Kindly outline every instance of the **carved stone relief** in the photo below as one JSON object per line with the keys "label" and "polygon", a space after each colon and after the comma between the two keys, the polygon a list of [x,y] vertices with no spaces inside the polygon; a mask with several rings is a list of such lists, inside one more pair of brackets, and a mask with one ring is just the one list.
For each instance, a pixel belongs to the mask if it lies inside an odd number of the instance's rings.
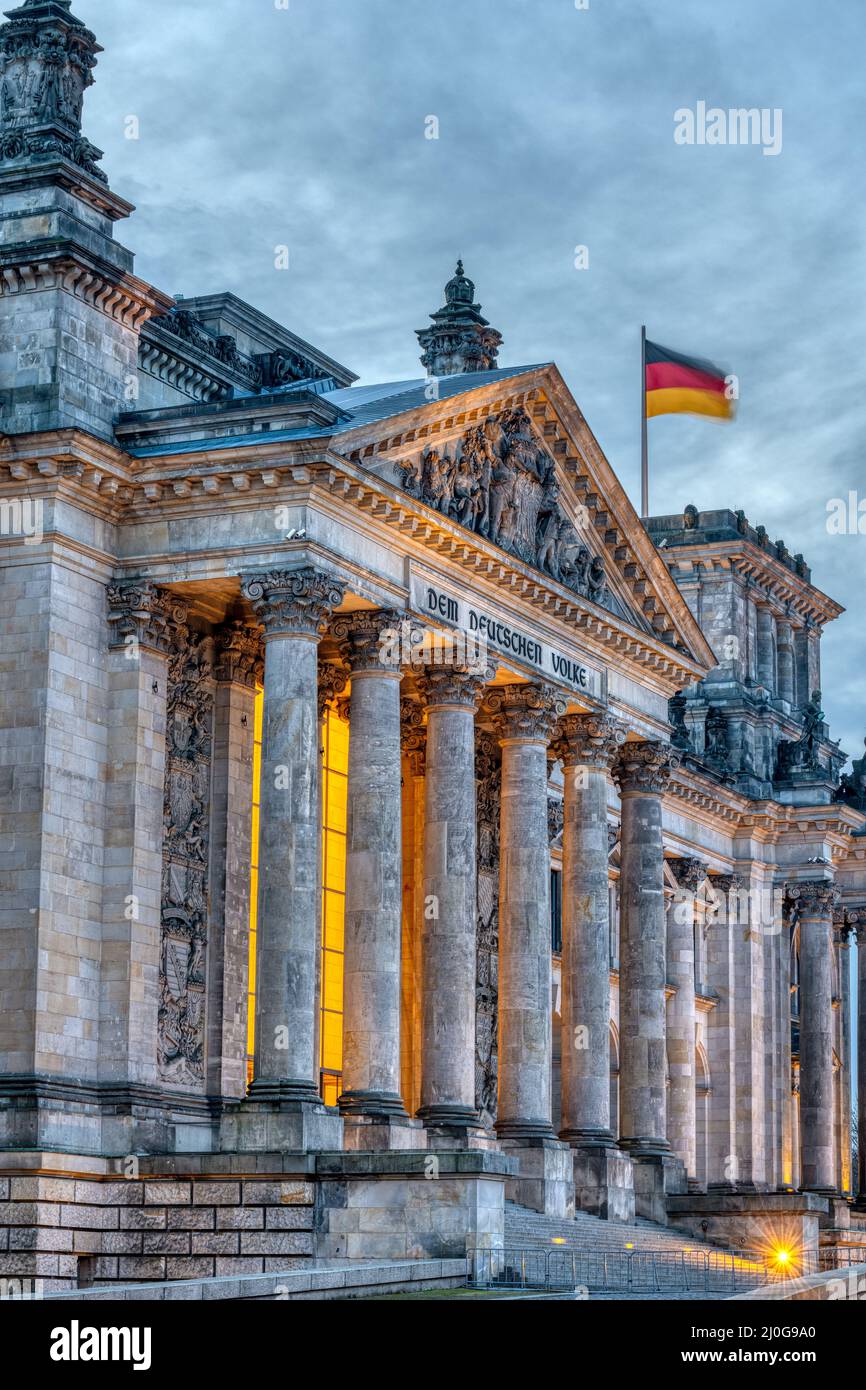
{"label": "carved stone relief", "polygon": [[162,892],[160,972],[160,1002],[158,1022],[158,1064],[161,1080],[183,1088],[201,1088],[204,1083],[204,1059],[208,906],[208,861],[214,692],[211,641],[185,627],[178,628],[175,649],[169,658]]}
{"label": "carved stone relief", "polygon": [[604,560],[581,543],[571,520],[562,511],[554,459],[536,437],[528,411],[521,407],[498,414],[473,428],[448,451],[431,444],[418,457],[396,464],[404,487],[411,495],[598,604],[604,604],[608,593]]}

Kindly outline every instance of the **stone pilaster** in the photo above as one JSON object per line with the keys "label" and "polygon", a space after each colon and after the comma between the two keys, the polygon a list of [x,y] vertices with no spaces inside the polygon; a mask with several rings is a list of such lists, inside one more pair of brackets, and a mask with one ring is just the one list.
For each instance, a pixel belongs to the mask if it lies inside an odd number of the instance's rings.
{"label": "stone pilaster", "polygon": [[608,715],[567,715],[558,722],[553,750],[563,763],[564,803],[562,882],[562,977],[561,1008],[562,1032],[562,1128],[559,1136],[574,1146],[612,1146],[615,1142],[610,1127],[610,997],[607,793],[609,768],[626,735],[624,729]]}
{"label": "stone pilaster", "polygon": [[834,939],[839,985],[839,1006],[835,1014],[835,1046],[839,1059],[835,1101],[837,1136],[836,1151],[838,1188],[843,1196],[849,1198],[856,1192],[856,1183],[852,1171],[852,1112],[851,1025],[850,948],[856,932],[857,914],[849,912],[840,905],[834,910]]}
{"label": "stone pilaster", "polygon": [[803,1190],[832,1194],[836,1191],[833,1113],[833,911],[838,892],[830,880],[812,880],[788,885],[798,915],[800,939],[800,1110],[801,1186]]}
{"label": "stone pilaster", "polygon": [[777,657],[778,691],[779,696],[793,706],[795,702],[795,681],[793,629],[790,621],[785,619],[777,619]]}
{"label": "stone pilaster", "polygon": [[384,1116],[405,1114],[400,1087],[401,901],[402,877],[401,808],[400,688],[402,671],[383,656],[383,634],[397,630],[400,615],[391,611],[363,612],[337,620],[331,633],[342,643],[351,674],[344,966],[344,1037],[343,1090],[338,1103],[343,1114]]}
{"label": "stone pilaster", "polygon": [[499,1102],[496,1129],[501,1138],[552,1137],[551,1096],[552,1027],[549,853],[547,810],[547,748],[563,704],[550,686],[516,684],[495,688],[488,697],[486,706],[496,719],[502,752],[500,850],[499,967]]}
{"label": "stone pilaster", "polygon": [[244,1097],[247,1084],[247,1020],[249,980],[249,934],[252,844],[253,756],[255,728],[255,692],[263,674],[263,649],[259,629],[234,620],[215,633],[215,679],[212,799],[208,973],[207,1090],[212,1095]]}
{"label": "stone pilaster", "polygon": [[[320,906],[318,856],[319,835],[318,640],[329,614],[341,603],[345,586],[329,574],[308,567],[245,577],[243,591],[264,629],[265,651],[258,918],[255,1063],[251,1099],[319,1106],[316,1078],[315,1025]],[[264,1129],[256,1138],[267,1143],[271,1136]]]}
{"label": "stone pilaster", "polygon": [[771,608],[765,604],[757,604],[757,673],[759,682],[775,696],[777,686],[776,667],[776,639],[775,620]]}
{"label": "stone pilaster", "polygon": [[697,858],[669,859],[668,866],[679,887],[667,907],[667,981],[677,991],[667,1002],[666,1027],[668,1069],[670,1081],[667,1102],[667,1137],[673,1151],[684,1163],[688,1177],[694,1180],[697,1170],[695,1025],[695,896],[707,873],[707,866]]}
{"label": "stone pilaster", "polygon": [[420,1119],[431,1126],[476,1124],[475,1083],[476,836],[474,755],[475,739],[475,712],[485,677],[467,669],[431,667],[417,680],[427,707],[427,725],[424,836],[424,883],[422,1035],[423,1047]]}
{"label": "stone pilaster", "polygon": [[148,582],[126,581],[108,586],[108,613],[111,635],[108,662],[109,699],[108,764],[112,772],[106,784],[105,872],[102,899],[102,942],[100,958],[100,1018],[99,1079],[135,1085],[157,1085],[157,1021],[160,1004],[161,895],[166,763],[166,727],[169,657],[179,630],[186,630],[187,607],[172,594]]}

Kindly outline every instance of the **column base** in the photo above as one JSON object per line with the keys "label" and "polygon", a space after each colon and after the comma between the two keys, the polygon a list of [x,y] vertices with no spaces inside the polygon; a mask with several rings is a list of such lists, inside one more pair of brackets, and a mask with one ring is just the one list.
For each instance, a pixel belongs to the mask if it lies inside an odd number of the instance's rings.
{"label": "column base", "polygon": [[394,1151],[423,1149],[426,1145],[426,1132],[422,1123],[405,1115],[382,1115],[346,1113],[343,1117],[343,1146],[345,1151]]}
{"label": "column base", "polygon": [[631,1223],[635,1217],[635,1196],[634,1165],[631,1156],[614,1146],[601,1143],[572,1146],[575,1207],[579,1210],[588,1212],[602,1219]]}
{"label": "column base", "polygon": [[380,1091],[345,1091],[338,1098],[338,1107],[341,1115],[384,1117],[390,1116],[408,1118],[401,1096],[395,1092],[391,1093]]}
{"label": "column base", "polygon": [[530,1119],[526,1120],[508,1120],[496,1121],[495,1125],[496,1133],[500,1140],[513,1140],[517,1141],[538,1139],[545,1140],[557,1141],[557,1137],[550,1123],[541,1119]]}
{"label": "column base", "polygon": [[686,1170],[682,1160],[670,1153],[654,1153],[632,1149],[630,1153],[634,1164],[635,1214],[659,1224],[667,1224],[667,1198],[672,1195],[686,1194],[688,1187]]}
{"label": "column base", "polygon": [[575,1209],[573,1160],[570,1146],[554,1138],[541,1135],[529,1135],[519,1138],[500,1138],[500,1146],[503,1153],[517,1160],[518,1174],[506,1181],[506,1195],[508,1199],[547,1215],[562,1218],[573,1218]]}
{"label": "column base", "polygon": [[250,1085],[246,1099],[276,1104],[297,1103],[323,1105],[322,1099],[314,1082],[304,1079],[275,1079],[255,1078]]}
{"label": "column base", "polygon": [[220,1123],[219,1146],[221,1152],[297,1153],[341,1150],[343,1146],[343,1122],[336,1109],[324,1105],[315,1092],[315,1102],[304,1100],[268,1101],[252,1096],[241,1102],[235,1110],[224,1114]]}
{"label": "column base", "polygon": [[572,1128],[560,1130],[558,1137],[561,1141],[569,1143],[573,1148],[612,1148],[617,1146],[617,1142],[610,1130],[605,1128],[585,1127],[583,1128]]}
{"label": "column base", "polygon": [[419,1120],[429,1129],[433,1127],[449,1127],[459,1130],[468,1127],[479,1127],[479,1113],[471,1107],[445,1103],[421,1106],[416,1113]]}

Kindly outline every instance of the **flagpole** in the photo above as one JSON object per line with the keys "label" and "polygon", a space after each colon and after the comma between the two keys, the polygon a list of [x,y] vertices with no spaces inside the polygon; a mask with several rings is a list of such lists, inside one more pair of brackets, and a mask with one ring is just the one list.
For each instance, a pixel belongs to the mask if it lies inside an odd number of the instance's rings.
{"label": "flagpole", "polygon": [[649,482],[646,389],[646,333],[645,326],[641,326],[641,515],[644,520],[649,514]]}

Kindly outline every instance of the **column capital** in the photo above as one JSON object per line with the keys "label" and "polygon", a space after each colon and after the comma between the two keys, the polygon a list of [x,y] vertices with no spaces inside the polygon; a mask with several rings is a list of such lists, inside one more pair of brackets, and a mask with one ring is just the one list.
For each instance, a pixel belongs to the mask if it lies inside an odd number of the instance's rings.
{"label": "column capital", "polygon": [[414,776],[424,776],[426,766],[426,741],[427,733],[424,721],[424,707],[420,701],[406,697],[400,700],[400,717],[401,725],[400,732],[401,750],[407,756]]}
{"label": "column capital", "polygon": [[556,688],[548,684],[522,683],[499,686],[489,691],[485,701],[485,710],[493,717],[501,742],[525,740],[549,743],[557,720],[565,713],[565,700]]}
{"label": "column capital", "polygon": [[708,867],[705,862],[695,857],[685,857],[681,858],[671,858],[666,861],[668,867],[680,888],[695,895],[701,883],[707,877]]}
{"label": "column capital", "polygon": [[112,631],[110,647],[128,647],[132,638],[141,646],[168,655],[174,648],[179,632],[187,627],[188,606],[180,597],[148,580],[121,580],[107,585],[108,619]]}
{"label": "column capital", "polygon": [[263,680],[264,656],[261,632],[258,626],[251,625],[239,620],[235,620],[218,628],[215,634],[215,672],[217,681],[238,684],[252,689]]}
{"label": "column capital", "polygon": [[326,708],[329,703],[344,692],[348,681],[348,674],[340,665],[319,660],[318,665],[318,717],[320,722],[324,719]]}
{"label": "column capital", "polygon": [[565,769],[582,766],[603,770],[609,769],[618,750],[626,741],[626,728],[610,714],[567,714],[558,720],[555,728],[552,749],[555,756],[561,760]]}
{"label": "column capital", "polygon": [[669,744],[658,741],[637,741],[627,743],[622,746],[613,765],[612,775],[620,790],[620,794],[633,792],[642,793],[662,794],[667,788],[672,772],[679,767],[681,760]]}
{"label": "column capital", "polygon": [[428,709],[434,706],[461,706],[476,710],[479,704],[482,690],[491,677],[491,672],[487,670],[481,672],[468,666],[456,664],[448,666],[426,666],[423,671],[416,674],[416,683],[423,700]]}
{"label": "column capital", "polygon": [[362,610],[339,616],[330,624],[330,634],[338,644],[352,674],[368,672],[388,673],[399,677],[401,673],[400,652],[400,630],[401,615],[395,610]]}
{"label": "column capital", "polygon": [[832,917],[833,911],[839,900],[839,889],[831,880],[819,879],[795,882],[787,884],[787,894],[800,916]]}
{"label": "column capital", "polygon": [[342,602],[346,584],[327,573],[308,566],[294,570],[276,570],[242,576],[242,591],[264,628],[264,639],[292,635],[318,638],[330,613]]}

